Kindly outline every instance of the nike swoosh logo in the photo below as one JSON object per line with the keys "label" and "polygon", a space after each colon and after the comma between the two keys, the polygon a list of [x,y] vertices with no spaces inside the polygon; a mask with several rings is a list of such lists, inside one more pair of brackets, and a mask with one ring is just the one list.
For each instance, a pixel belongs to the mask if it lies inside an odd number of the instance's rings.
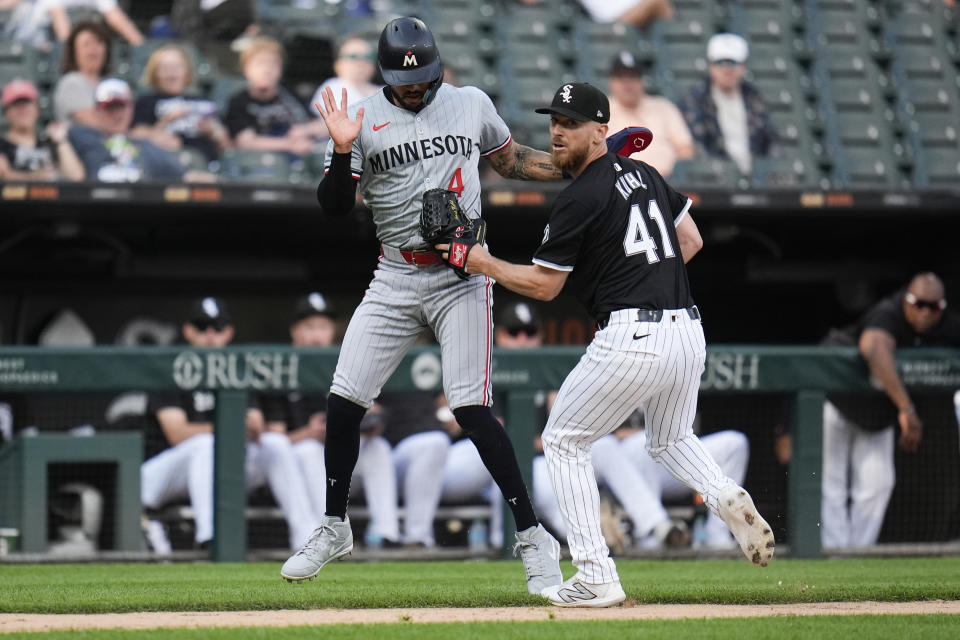
{"label": "nike swoosh logo", "polygon": [[379,125],[375,124],[372,126],[373,131],[378,131],[391,123],[388,121],[384,123]]}
{"label": "nike swoosh logo", "polygon": [[641,335],[637,335],[636,332],[633,337],[634,340],[638,340],[649,336],[650,335],[649,333]]}

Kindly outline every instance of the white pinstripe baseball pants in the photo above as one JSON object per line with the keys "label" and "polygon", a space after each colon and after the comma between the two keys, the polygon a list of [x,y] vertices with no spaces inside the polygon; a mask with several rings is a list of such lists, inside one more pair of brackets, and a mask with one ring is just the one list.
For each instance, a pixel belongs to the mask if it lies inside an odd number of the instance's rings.
{"label": "white pinstripe baseball pants", "polygon": [[548,469],[568,532],[568,543],[579,578],[588,583],[608,583],[620,580],[601,532],[598,490],[591,459],[591,444],[619,427],[634,410],[643,407],[646,418],[647,447],[650,454],[682,483],[701,493],[710,509],[716,513],[719,490],[734,482],[726,477],[692,431],[698,390],[705,359],[705,340],[700,320],[691,318],[685,310],[664,310],[661,322],[636,322],[636,309],[612,312],[608,325],[596,334],[581,360],[563,382],[542,437]]}

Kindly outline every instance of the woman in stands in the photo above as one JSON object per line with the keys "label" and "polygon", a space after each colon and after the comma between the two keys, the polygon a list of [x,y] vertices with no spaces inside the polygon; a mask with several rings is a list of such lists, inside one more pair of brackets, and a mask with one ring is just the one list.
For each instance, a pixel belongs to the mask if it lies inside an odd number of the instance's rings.
{"label": "woman in stands", "polygon": [[215,101],[186,94],[193,80],[193,70],[188,53],[180,46],[171,44],[160,47],[149,58],[143,74],[143,83],[153,89],[153,93],[142,95],[136,99],[131,136],[147,139],[163,149],[174,151],[184,148],[193,149],[202,153],[208,163],[218,158],[222,150],[230,147],[230,135],[219,119]]}
{"label": "woman in stands", "polygon": [[77,181],[84,179],[84,168],[67,137],[67,125],[61,122],[51,122],[42,134],[38,134],[37,125],[39,114],[37,89],[32,82],[22,79],[15,79],[4,86],[0,98],[4,119],[10,126],[0,139],[0,180],[23,180],[56,181],[62,179]]}
{"label": "woman in stands", "polygon": [[60,79],[55,87],[53,100],[55,119],[73,124],[81,124],[92,127],[96,125],[94,91],[108,71],[111,47],[111,36],[106,27],[95,21],[78,22],[71,32],[64,47],[61,71],[64,75]]}

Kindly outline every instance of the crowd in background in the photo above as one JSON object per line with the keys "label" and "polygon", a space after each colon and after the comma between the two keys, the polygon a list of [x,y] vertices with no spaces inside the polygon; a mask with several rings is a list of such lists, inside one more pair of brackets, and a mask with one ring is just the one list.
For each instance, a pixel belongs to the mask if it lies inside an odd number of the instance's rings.
{"label": "crowd in background", "polygon": [[[219,163],[225,152],[273,152],[296,162],[312,155],[322,159],[328,140],[322,119],[313,105],[324,87],[347,90],[350,103],[378,91],[375,43],[347,33],[337,43],[332,77],[315,79],[318,85],[309,103],[283,83],[287,56],[283,43],[261,32],[253,3],[242,0],[214,2],[174,2],[172,12],[146,38],[114,0],[47,0],[6,2],[15,8],[2,36],[39,48],[61,48],[60,75],[46,97],[31,78],[10,78],[3,89],[3,132],[0,141],[0,180],[86,180],[106,182],[206,182],[229,178]],[[742,37],[728,33],[710,41],[707,52],[710,63],[709,76],[682,101],[682,112],[666,98],[645,94],[643,78],[648,69],[625,50],[611,62],[609,81],[613,113],[610,134],[627,125],[643,125],[654,130],[654,143],[641,157],[668,177],[675,163],[699,154],[731,158],[746,173],[753,157],[775,153],[777,137],[758,91],[744,80],[749,46]],[[641,26],[673,16],[668,0],[653,2],[583,3],[593,19],[604,21],[620,19]],[[198,51],[211,51],[223,70],[238,69],[246,82],[231,94],[212,99],[198,90],[196,68]],[[115,75],[116,46],[128,47],[146,63],[133,85]],[[92,17],[70,24],[67,8],[87,7],[97,12]],[[207,45],[218,41],[227,47],[213,48]],[[450,67],[447,82],[457,82]]]}

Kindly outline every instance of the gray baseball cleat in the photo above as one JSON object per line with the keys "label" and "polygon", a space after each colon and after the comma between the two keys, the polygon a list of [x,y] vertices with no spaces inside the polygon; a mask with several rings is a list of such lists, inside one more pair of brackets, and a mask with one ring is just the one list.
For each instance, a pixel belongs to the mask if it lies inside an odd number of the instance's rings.
{"label": "gray baseball cleat", "polygon": [[353,537],[349,517],[342,521],[338,517],[324,516],[321,526],[315,529],[305,545],[285,562],[281,570],[281,576],[291,583],[295,580],[299,583],[306,579],[313,579],[326,563],[351,554],[353,547]]}
{"label": "gray baseball cleat", "polygon": [[773,532],[768,523],[761,517],[748,493],[742,488],[736,485],[730,485],[721,490],[718,498],[719,514],[738,542],[743,553],[755,566],[766,567],[773,556],[775,544]]}
{"label": "gray baseball cleat", "polygon": [[618,605],[625,601],[625,594],[619,581],[609,583],[597,584],[586,583],[576,575],[563,583],[545,588],[540,594],[549,600],[551,604],[561,607],[585,607],[600,608]]}
{"label": "gray baseball cleat", "polygon": [[563,580],[559,565],[560,547],[558,542],[542,525],[538,525],[516,533],[516,541],[513,550],[515,556],[519,553],[524,566],[529,594],[540,594],[543,589],[551,586],[560,584]]}

